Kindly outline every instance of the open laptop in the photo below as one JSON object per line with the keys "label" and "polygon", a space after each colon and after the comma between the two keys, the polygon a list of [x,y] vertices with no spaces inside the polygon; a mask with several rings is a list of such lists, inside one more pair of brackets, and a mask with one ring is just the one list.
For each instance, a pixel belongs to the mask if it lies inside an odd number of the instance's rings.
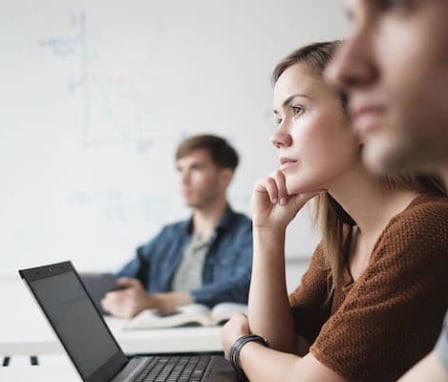
{"label": "open laptop", "polygon": [[[106,382],[175,381],[211,381],[216,382],[237,381],[237,377],[230,364],[221,355],[174,355],[131,357],[126,357],[110,331],[99,311],[93,302],[72,263],[70,261],[33,268],[19,270],[19,274],[26,283],[37,301],[83,380],[87,382]],[[176,380],[176,375],[188,372],[188,376]]]}

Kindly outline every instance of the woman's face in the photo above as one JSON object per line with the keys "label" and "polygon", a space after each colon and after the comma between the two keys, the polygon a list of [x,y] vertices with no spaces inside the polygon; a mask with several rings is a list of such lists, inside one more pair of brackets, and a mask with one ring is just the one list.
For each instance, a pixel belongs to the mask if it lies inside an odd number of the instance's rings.
{"label": "woman's face", "polygon": [[303,64],[295,64],[284,71],[276,83],[274,89],[274,113],[277,119],[278,127],[272,138],[272,142],[279,150],[280,170],[285,174],[288,193],[292,194],[329,189],[355,166],[359,165],[360,161],[359,143],[349,124],[348,120],[343,112],[340,100],[336,93],[323,81],[321,76],[312,72]]}

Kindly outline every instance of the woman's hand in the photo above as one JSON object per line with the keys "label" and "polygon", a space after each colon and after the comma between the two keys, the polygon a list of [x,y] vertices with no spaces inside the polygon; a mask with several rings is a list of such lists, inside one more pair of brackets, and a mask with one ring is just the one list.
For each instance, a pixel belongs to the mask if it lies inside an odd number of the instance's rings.
{"label": "woman's hand", "polygon": [[221,338],[226,359],[229,359],[230,348],[235,342],[239,338],[246,335],[250,334],[248,320],[247,316],[241,313],[238,313],[233,315],[229,321],[223,326],[221,333]]}
{"label": "woman's hand", "polygon": [[285,176],[282,171],[278,170],[268,177],[257,182],[255,185],[252,196],[252,215],[254,227],[275,229],[276,230],[285,230],[289,223],[296,215],[306,203],[310,199],[315,196],[318,192],[312,192],[308,193],[291,195],[287,193]]}

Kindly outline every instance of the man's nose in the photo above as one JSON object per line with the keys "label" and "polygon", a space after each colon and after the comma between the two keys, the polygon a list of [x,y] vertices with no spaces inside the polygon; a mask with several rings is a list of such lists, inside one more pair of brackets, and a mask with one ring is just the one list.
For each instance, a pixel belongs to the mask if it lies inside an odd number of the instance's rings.
{"label": "man's nose", "polygon": [[373,49],[367,36],[363,37],[362,33],[369,33],[358,31],[352,38],[341,43],[330,62],[325,69],[325,79],[334,87],[339,90],[350,92],[354,88],[364,87],[369,85],[377,78],[378,74],[375,63],[373,59],[372,50]]}
{"label": "man's nose", "polygon": [[187,171],[180,173],[179,176],[180,182],[183,184],[188,184],[190,180],[190,173]]}

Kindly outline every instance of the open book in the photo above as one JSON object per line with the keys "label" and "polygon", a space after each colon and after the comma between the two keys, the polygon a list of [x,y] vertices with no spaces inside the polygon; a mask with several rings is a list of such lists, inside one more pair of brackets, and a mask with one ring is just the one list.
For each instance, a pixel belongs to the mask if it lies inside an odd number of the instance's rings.
{"label": "open book", "polygon": [[160,314],[156,311],[151,309],[143,311],[129,321],[124,325],[124,329],[148,329],[163,328],[183,326],[207,326],[224,324],[236,312],[247,313],[247,305],[234,303],[228,303],[221,303],[216,305],[211,309],[204,305],[198,304],[193,304],[181,306],[173,313],[165,315]]}

